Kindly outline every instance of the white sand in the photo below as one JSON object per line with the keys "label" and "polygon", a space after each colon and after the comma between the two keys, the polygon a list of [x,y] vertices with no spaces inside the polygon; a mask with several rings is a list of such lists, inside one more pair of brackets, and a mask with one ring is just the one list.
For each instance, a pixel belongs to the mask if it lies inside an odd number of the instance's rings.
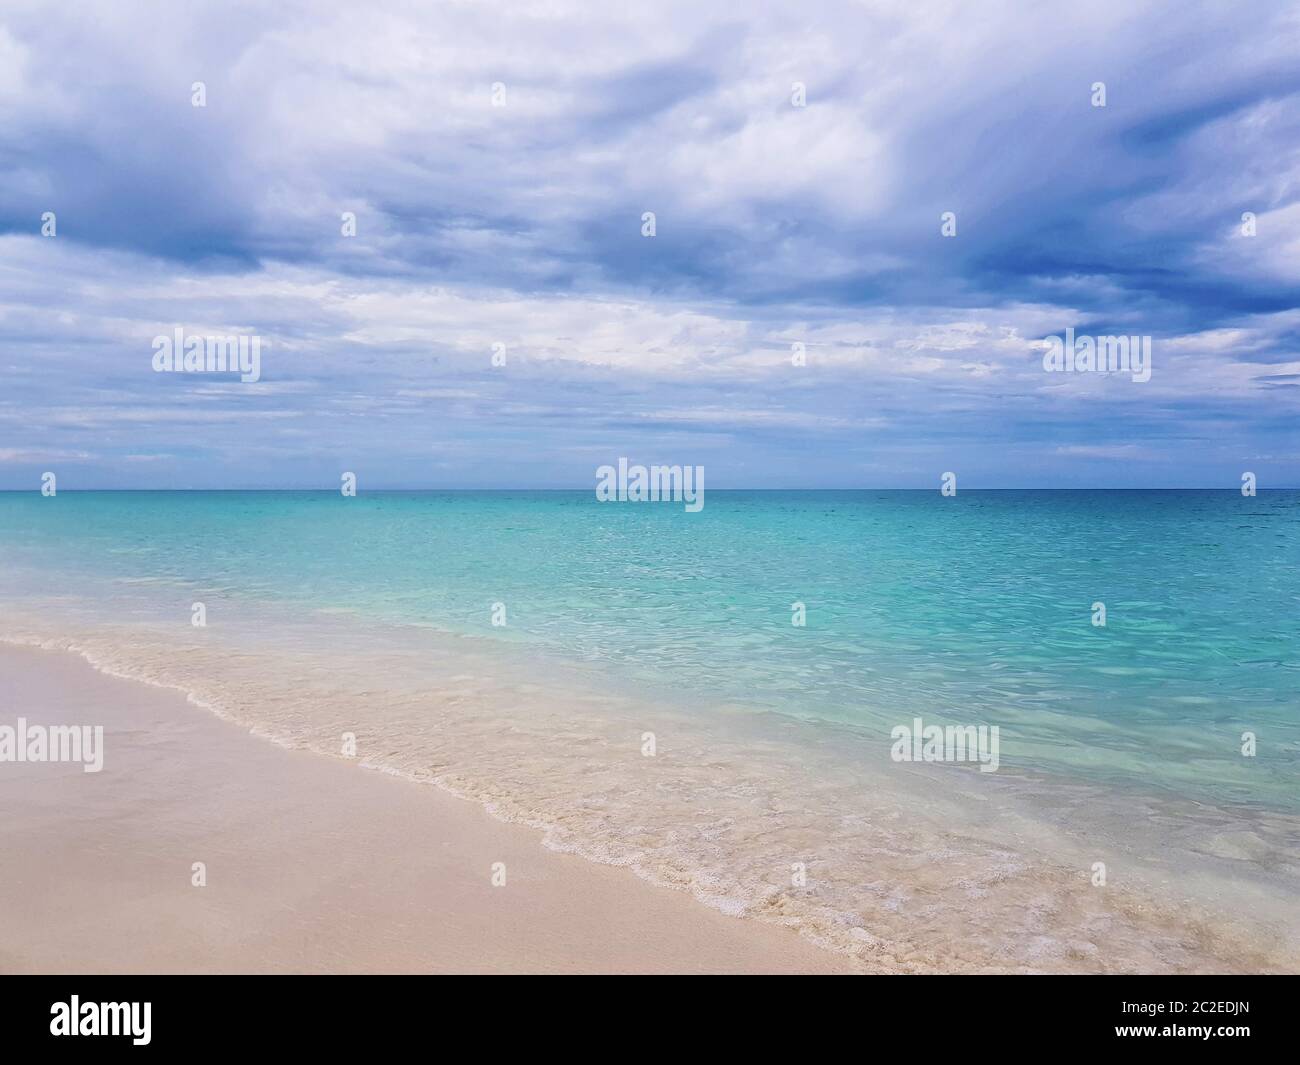
{"label": "white sand", "polygon": [[[192,705],[176,692],[103,676],[76,655],[0,646],[0,724],[104,725],[105,765],[96,775],[75,764],[0,763],[0,972],[841,972],[849,963],[782,928],[727,917],[678,892],[651,886],[629,872],[543,849],[536,831],[495,821],[473,803],[344,761],[277,747]],[[191,886],[194,862],[206,863],[207,886]],[[506,863],[506,886],[490,883],[495,862]]]}

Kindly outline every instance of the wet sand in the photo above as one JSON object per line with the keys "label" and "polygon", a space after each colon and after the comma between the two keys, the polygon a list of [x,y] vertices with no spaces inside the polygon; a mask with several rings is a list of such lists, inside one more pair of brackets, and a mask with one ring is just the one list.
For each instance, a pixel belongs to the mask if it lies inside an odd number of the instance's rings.
{"label": "wet sand", "polygon": [[[818,948],[788,929],[723,915],[676,891],[653,886],[630,872],[544,849],[537,830],[493,820],[478,804],[347,761],[279,747],[188,702],[179,692],[102,675],[77,655],[0,645],[0,724],[103,725],[104,770],[86,774],[80,764],[0,763],[0,973],[418,972],[714,972],[826,973],[850,971],[849,960]],[[206,866],[206,886],[191,885],[196,861]],[[494,862],[505,864],[505,886],[492,885]]]}

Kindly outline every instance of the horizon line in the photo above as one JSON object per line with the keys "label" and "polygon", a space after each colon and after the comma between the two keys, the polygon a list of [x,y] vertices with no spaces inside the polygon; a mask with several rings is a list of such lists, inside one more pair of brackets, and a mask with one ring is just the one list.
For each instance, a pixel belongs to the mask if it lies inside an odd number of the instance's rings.
{"label": "horizon line", "polygon": [[[138,487],[60,488],[56,494],[101,493],[119,492],[232,493],[316,493],[339,494],[339,487],[228,487],[210,488],[188,487]],[[1240,493],[1240,486],[1098,486],[1053,487],[1033,486],[991,487],[984,486],[960,488],[956,494],[964,492],[1082,492],[1087,491],[1138,492],[1218,491]],[[356,494],[457,492],[496,492],[505,493],[538,492],[568,493],[575,492],[595,492],[591,486],[573,487],[394,487],[359,489]],[[737,492],[909,492],[925,493],[940,492],[940,488],[866,486],[862,487],[740,487],[707,488],[712,493]],[[34,488],[0,488],[0,495],[42,494],[39,486]],[[1300,485],[1276,485],[1256,488],[1256,492],[1300,490]]]}

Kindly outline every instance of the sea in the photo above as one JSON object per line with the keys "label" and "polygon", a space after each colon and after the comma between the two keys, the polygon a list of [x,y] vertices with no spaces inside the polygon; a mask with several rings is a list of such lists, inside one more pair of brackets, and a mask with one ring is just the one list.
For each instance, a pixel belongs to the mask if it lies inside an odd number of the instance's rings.
{"label": "sea", "polygon": [[[277,742],[445,789],[538,831],[539,844],[619,866],[737,917],[786,925],[870,972],[1300,971],[1300,491],[1135,490],[1089,491],[709,491],[698,513],[672,502],[600,502],[592,491],[310,491],[0,492],[0,640],[77,652],[106,672],[179,689],[194,705]],[[934,726],[996,737],[996,759],[979,759],[909,739]],[[21,715],[0,678],[0,720]]]}

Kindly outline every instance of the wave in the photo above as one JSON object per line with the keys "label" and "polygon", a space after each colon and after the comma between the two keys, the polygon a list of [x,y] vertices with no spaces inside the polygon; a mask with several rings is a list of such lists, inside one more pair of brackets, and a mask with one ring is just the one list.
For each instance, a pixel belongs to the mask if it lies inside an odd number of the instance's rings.
{"label": "wave", "polygon": [[[156,624],[71,621],[57,611],[25,608],[22,618],[0,613],[0,641],[76,653],[104,674],[182,692],[190,703],[285,747],[341,758],[340,736],[355,734],[360,766],[436,787],[483,806],[496,819],[535,828],[546,847],[624,869],[730,915],[791,927],[816,944],[849,957],[864,972],[1296,971],[1297,821],[1284,813],[1180,803],[1160,794],[1115,796],[1080,781],[892,763],[877,738],[847,727],[803,723],[718,708],[706,715],[593,686],[591,680],[438,634],[364,625],[354,618],[262,618],[244,639]],[[1093,884],[1097,861],[1110,870],[1106,887]],[[646,733],[654,735],[654,754],[644,754]],[[1213,902],[1233,897],[1232,913]]]}

